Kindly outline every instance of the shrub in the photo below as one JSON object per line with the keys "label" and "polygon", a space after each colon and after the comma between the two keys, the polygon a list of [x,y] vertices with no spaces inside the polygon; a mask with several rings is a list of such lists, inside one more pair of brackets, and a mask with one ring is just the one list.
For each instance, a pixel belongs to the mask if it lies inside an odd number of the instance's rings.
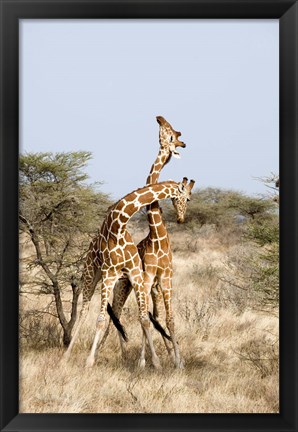
{"label": "shrub", "polygon": [[[96,190],[95,185],[86,185],[88,177],[84,169],[91,156],[90,152],[73,152],[71,153],[28,153],[20,156],[20,206],[19,210],[20,230],[24,237],[29,238],[34,250],[33,254],[26,260],[27,270],[30,274],[30,283],[35,282],[35,286],[40,288],[37,293],[47,293],[54,297],[59,322],[63,330],[63,341],[65,345],[69,345],[72,330],[76,321],[78,300],[81,291],[80,280],[84,256],[90,242],[90,237],[94,236],[100,224],[105,211],[110,203],[107,195]],[[67,312],[62,296],[67,288],[71,293],[71,310]]]}

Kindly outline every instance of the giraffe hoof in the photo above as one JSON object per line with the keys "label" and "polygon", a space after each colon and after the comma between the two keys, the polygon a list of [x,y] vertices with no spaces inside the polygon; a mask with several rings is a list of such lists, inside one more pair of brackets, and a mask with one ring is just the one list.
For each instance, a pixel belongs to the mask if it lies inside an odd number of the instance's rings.
{"label": "giraffe hoof", "polygon": [[171,358],[171,359],[175,364],[175,354],[173,350],[169,353],[169,354]]}
{"label": "giraffe hoof", "polygon": [[145,368],[145,362],[146,364],[145,359],[139,359],[138,364],[138,368],[143,369]]}
{"label": "giraffe hoof", "polygon": [[185,368],[185,363],[183,359],[181,359],[177,361],[176,364],[176,368],[181,370]]}
{"label": "giraffe hoof", "polygon": [[90,357],[88,357],[85,364],[85,367],[89,368],[93,366],[94,364],[94,358]]}
{"label": "giraffe hoof", "polygon": [[158,358],[154,358],[156,359],[152,359],[153,365],[156,370],[162,370],[162,367]]}
{"label": "giraffe hoof", "polygon": [[61,358],[60,363],[63,364],[68,362],[70,357],[70,356],[66,351]]}

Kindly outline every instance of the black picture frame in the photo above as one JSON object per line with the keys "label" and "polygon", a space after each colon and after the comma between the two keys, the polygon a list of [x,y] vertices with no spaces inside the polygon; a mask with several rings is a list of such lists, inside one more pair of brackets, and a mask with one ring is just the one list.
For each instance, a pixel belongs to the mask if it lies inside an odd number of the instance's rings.
{"label": "black picture frame", "polygon": [[[195,431],[297,431],[297,305],[297,174],[298,159],[297,144],[297,59],[298,52],[297,40],[297,2],[290,0],[110,0],[1,0],[1,144],[0,148],[1,180],[1,257],[1,430],[6,431],[92,431]],[[18,151],[19,117],[18,111],[19,73],[19,19],[38,19],[62,19],[129,18],[219,18],[277,18],[280,23],[280,176],[281,180],[280,201],[280,230],[281,234],[280,249],[281,290],[280,311],[281,315],[280,338],[280,414],[274,414],[119,414],[18,414],[19,389],[18,384],[18,177]]]}

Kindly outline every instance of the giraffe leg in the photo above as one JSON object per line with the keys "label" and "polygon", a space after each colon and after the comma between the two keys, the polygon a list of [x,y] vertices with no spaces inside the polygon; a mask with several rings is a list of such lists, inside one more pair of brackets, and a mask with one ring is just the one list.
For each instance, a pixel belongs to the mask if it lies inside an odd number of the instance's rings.
{"label": "giraffe leg", "polygon": [[[151,352],[151,356],[153,365],[156,369],[161,369],[160,362],[155,350],[153,343],[152,336],[150,330],[150,322],[148,313],[149,299],[149,295],[153,281],[153,279],[148,273],[144,272],[144,282],[142,276],[141,272],[132,276],[130,273],[130,279],[135,291],[139,309],[139,316],[143,331],[148,342],[149,347]],[[144,339],[143,337],[141,355],[139,363],[141,366],[144,362]]]}
{"label": "giraffe leg", "polygon": [[161,281],[161,285],[164,301],[166,312],[166,319],[167,327],[169,331],[172,340],[175,356],[175,364],[176,368],[182,369],[184,367],[184,363],[182,359],[181,359],[179,347],[175,335],[174,324],[172,304],[172,281],[170,276],[168,277],[164,277]]}
{"label": "giraffe leg", "polygon": [[75,326],[72,338],[70,343],[66,351],[63,355],[63,360],[68,361],[70,357],[73,347],[78,336],[81,328],[85,321],[88,314],[90,304],[90,300],[85,302],[83,300],[83,303],[79,318]]}
{"label": "giraffe leg", "polygon": [[[132,286],[128,278],[124,279],[122,279],[120,284],[119,285],[119,291],[117,290],[118,286],[118,282],[116,285],[116,292],[113,301],[113,309],[118,319],[120,319],[123,309],[125,303],[131,292],[132,288]],[[126,346],[121,334],[118,331],[118,335],[122,354],[122,358],[125,359],[127,358]]]}
{"label": "giraffe leg", "polygon": [[141,352],[140,357],[138,363],[138,367],[142,369],[145,367],[146,362],[145,358],[146,340],[146,336],[144,330],[142,332],[142,341]]}
{"label": "giraffe leg", "polygon": [[104,334],[98,347],[98,349],[101,349],[104,345],[106,341],[109,334],[110,329],[112,321],[111,318],[110,318]]}
{"label": "giraffe leg", "polygon": [[92,346],[91,351],[86,361],[86,367],[92,367],[94,363],[95,359],[95,355],[97,348],[98,344],[100,343],[102,338],[104,334],[104,330],[106,318],[106,311],[109,297],[112,289],[118,277],[114,274],[104,274],[103,277],[103,282],[101,292],[101,305],[100,312],[97,319],[96,326],[96,330],[95,335]]}
{"label": "giraffe leg", "polygon": [[[114,293],[113,297],[112,308],[115,315],[119,320],[122,313],[123,307],[132,289],[132,286],[128,278],[121,278],[116,282],[113,293]],[[118,333],[122,356],[125,360],[126,357],[126,351],[125,344],[123,340],[122,336],[119,331]],[[109,332],[110,322],[105,332],[101,345],[103,344],[107,337]]]}
{"label": "giraffe leg", "polygon": [[153,305],[153,315],[156,319],[161,315],[161,311],[163,302],[163,297],[160,286],[159,286],[158,282],[155,281],[151,289],[151,294]]}
{"label": "giraffe leg", "polygon": [[[156,320],[160,315],[160,313],[164,302],[163,301],[163,296],[161,288],[159,284],[158,283],[154,283],[151,290],[151,294],[153,305],[153,316]],[[162,336],[166,349],[169,355],[172,359],[174,362],[175,360],[175,355],[173,351],[172,347],[167,339],[163,336]]]}
{"label": "giraffe leg", "polygon": [[83,299],[82,308],[78,319],[74,327],[73,331],[73,335],[70,344],[67,349],[62,358],[66,361],[70,359],[71,352],[79,334],[80,330],[86,319],[88,314],[91,299],[94,293],[97,284],[101,277],[101,271],[92,264],[87,268],[85,268],[82,279],[83,283]]}

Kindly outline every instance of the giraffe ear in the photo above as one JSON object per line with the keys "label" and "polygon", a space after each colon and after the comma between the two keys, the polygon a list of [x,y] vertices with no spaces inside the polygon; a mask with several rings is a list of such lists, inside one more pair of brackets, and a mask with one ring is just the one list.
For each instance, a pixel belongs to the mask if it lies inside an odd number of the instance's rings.
{"label": "giraffe ear", "polygon": [[191,179],[193,180],[190,180],[189,186],[189,190],[193,190],[192,189],[195,183],[195,180]]}
{"label": "giraffe ear", "polygon": [[185,187],[183,183],[181,182],[179,183],[178,184],[178,189],[181,193],[182,192],[185,190]]}

